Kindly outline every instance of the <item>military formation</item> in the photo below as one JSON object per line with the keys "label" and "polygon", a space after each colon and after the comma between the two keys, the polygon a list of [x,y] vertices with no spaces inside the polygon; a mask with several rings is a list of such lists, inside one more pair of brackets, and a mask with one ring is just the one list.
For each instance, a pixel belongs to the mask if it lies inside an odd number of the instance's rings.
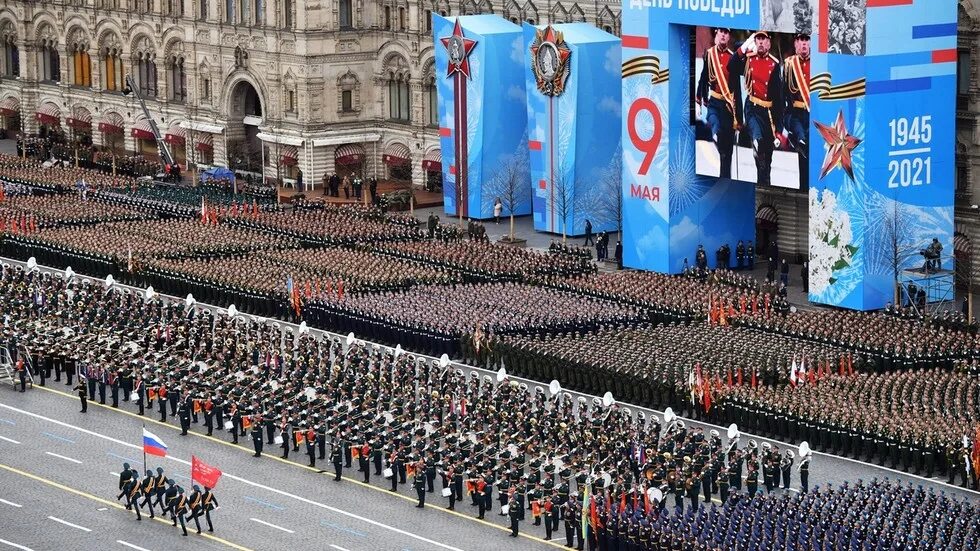
{"label": "military formation", "polygon": [[169,515],[174,527],[179,526],[184,537],[188,535],[186,524],[193,521],[198,535],[202,533],[200,518],[204,518],[209,533],[214,530],[210,513],[220,506],[211,488],[204,486],[203,490],[196,484],[192,485],[192,491],[188,494],[182,486],[166,476],[162,467],[157,467],[155,471],[147,469],[142,479],[138,470],[125,463],[119,475],[118,487],[120,492],[116,499],[123,502],[127,511],[133,511],[138,521],[142,520],[141,509],[146,508],[150,519],[155,519],[154,505],[160,509],[159,515],[164,518]]}
{"label": "military formation", "polygon": [[519,281],[533,283],[542,281],[550,277],[566,277],[578,274],[596,272],[596,267],[589,259],[578,255],[546,255],[516,247],[503,247],[480,241],[437,241],[433,242],[407,242],[377,246],[378,252],[446,267],[460,272],[471,281]]}
{"label": "military formation", "polygon": [[145,219],[145,215],[128,208],[95,201],[79,201],[76,197],[67,195],[45,196],[22,195],[5,199],[0,207],[0,218],[12,221],[22,216],[28,215],[34,220],[29,229],[22,224],[19,230],[9,222],[3,226],[4,232],[8,229],[13,233],[26,233],[54,226],[72,226]]}
{"label": "military formation", "polygon": [[602,299],[587,297],[555,289],[541,288],[519,283],[493,283],[440,286],[417,286],[407,290],[343,297],[328,296],[308,306],[305,316],[314,326],[339,330],[351,330],[370,339],[392,344],[402,343],[408,348],[437,355],[446,354],[457,358],[462,352],[462,341],[471,334],[477,335],[471,340],[477,346],[499,334],[535,331],[589,331],[605,324],[623,323],[644,318],[643,309]]}
{"label": "military formation", "polygon": [[[503,515],[515,536],[526,531],[580,548],[677,549],[862,548],[973,549],[979,532],[970,505],[884,481],[809,491],[810,448],[785,449],[743,440],[739,427],[913,472],[948,475],[956,484],[975,485],[980,456],[975,452],[978,342],[971,325],[953,318],[915,319],[903,311],[875,314],[820,310],[792,312],[778,290],[731,271],[697,272],[679,277],[637,272],[600,274],[586,255],[559,249],[543,254],[474,240],[375,207],[302,204],[288,211],[227,205],[195,207],[116,191],[92,193],[103,213],[138,212],[143,220],[88,219],[62,198],[30,199],[49,225],[29,235],[3,235],[3,254],[59,267],[70,265],[93,280],[3,266],[0,284],[3,341],[41,385],[62,381],[78,395],[84,412],[92,401],[176,422],[184,433],[197,429],[251,447],[256,457],[273,452],[328,469],[338,481],[355,476],[416,497],[418,506],[468,507],[476,517]],[[456,370],[449,356],[555,383],[548,389]],[[673,409],[663,419],[618,406],[614,400],[575,398],[562,387]],[[686,426],[673,410],[733,427],[728,435]],[[187,299],[121,288],[105,274]],[[357,334],[347,341],[306,332],[304,325]],[[166,511],[179,525],[198,519],[190,505]],[[951,516],[922,529],[922,519],[941,508]],[[369,346],[358,338],[405,347],[405,351]],[[446,354],[446,361],[432,361],[412,353]],[[211,311],[196,301],[237,307]],[[181,496],[164,481],[152,489]],[[861,521],[833,524],[834,513]],[[297,329],[266,318],[304,322]]]}
{"label": "military formation", "polygon": [[[556,379],[569,388],[597,394],[610,390],[628,402],[658,408],[670,407],[720,421],[726,418],[711,410],[711,404],[721,402],[732,389],[741,387],[782,388],[793,379],[822,378],[829,371],[838,373],[842,365],[849,371],[855,369],[853,355],[843,348],[780,335],[768,334],[753,330],[715,325],[670,323],[666,325],[645,325],[625,327],[606,326],[591,332],[570,332],[533,335],[505,335],[489,346],[493,363],[502,362],[517,374],[538,380]],[[691,387],[699,379],[697,390]]]}
{"label": "military formation", "polygon": [[80,181],[84,181],[88,189],[122,188],[136,186],[136,179],[128,176],[119,175],[115,176],[98,171],[74,167],[65,167],[59,164],[52,166],[46,166],[43,162],[30,158],[26,159],[7,155],[0,155],[0,177],[5,182],[24,185],[47,191],[70,192],[75,192]]}
{"label": "military formation", "polygon": [[[810,455],[742,439],[735,426],[725,435],[688,426],[670,413],[661,418],[618,406],[613,400],[576,398],[558,388],[533,388],[500,374],[495,378],[466,373],[442,362],[337,338],[329,339],[291,328],[211,312],[136,292],[6,267],[0,282],[0,298],[12,317],[4,336],[25,345],[37,370],[51,371],[56,380],[74,372],[88,398],[177,421],[185,433],[197,424],[210,435],[226,431],[230,440],[252,445],[257,457],[271,450],[302,452],[311,466],[329,456],[334,476],[380,477],[395,492],[403,485],[425,507],[439,487],[443,505],[454,508],[466,504],[476,517],[504,513],[516,534],[529,530],[548,539],[566,536],[568,546],[609,548],[614,545],[642,549],[673,549],[676,542],[707,549],[768,548],[788,536],[821,548],[841,539],[879,545],[883,538],[914,537],[921,549],[970,549],[980,532],[971,504],[913,491],[885,481],[805,495],[785,492],[788,487],[807,492]],[[841,510],[841,514],[876,515],[883,524],[917,523],[915,515],[941,507],[954,517],[941,531],[910,528],[907,535],[884,534],[869,521],[865,528],[829,526],[813,516],[788,514],[794,510]],[[176,527],[199,517],[201,498],[164,481],[161,505]],[[907,501],[923,495],[911,512],[888,501],[867,501],[871,490]],[[131,505],[138,496],[134,474],[119,490]],[[787,531],[773,529],[782,517],[795,523]],[[40,291],[47,297],[40,305],[29,298]]]}

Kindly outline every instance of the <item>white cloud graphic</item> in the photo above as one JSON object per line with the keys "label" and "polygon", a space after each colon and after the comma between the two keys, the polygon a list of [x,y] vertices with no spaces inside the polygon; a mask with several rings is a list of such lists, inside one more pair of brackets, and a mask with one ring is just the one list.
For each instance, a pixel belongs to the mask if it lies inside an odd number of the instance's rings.
{"label": "white cloud graphic", "polygon": [[609,73],[618,77],[621,75],[622,59],[620,46],[611,46],[607,51],[605,56],[604,69]]}
{"label": "white cloud graphic", "polygon": [[607,111],[621,117],[621,106],[620,102],[616,99],[610,96],[605,96],[599,101],[598,105],[599,111]]}

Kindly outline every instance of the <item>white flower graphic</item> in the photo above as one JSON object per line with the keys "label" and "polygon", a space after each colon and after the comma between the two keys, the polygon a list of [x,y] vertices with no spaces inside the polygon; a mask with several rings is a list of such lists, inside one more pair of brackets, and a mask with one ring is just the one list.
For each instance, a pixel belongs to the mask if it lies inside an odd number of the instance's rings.
{"label": "white flower graphic", "polygon": [[811,188],[809,192],[809,232],[811,237],[809,250],[810,292],[819,295],[835,282],[834,272],[849,267],[858,248],[851,244],[852,234],[850,216],[845,210],[838,208],[836,195],[830,190],[824,190],[821,197],[817,189]]}

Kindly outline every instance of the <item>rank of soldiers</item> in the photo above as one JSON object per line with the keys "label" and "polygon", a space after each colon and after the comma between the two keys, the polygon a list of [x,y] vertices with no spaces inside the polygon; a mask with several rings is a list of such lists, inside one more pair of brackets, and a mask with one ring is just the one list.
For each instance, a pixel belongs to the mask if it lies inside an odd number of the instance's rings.
{"label": "rank of soldiers", "polygon": [[[833,547],[845,541],[861,546],[886,541],[922,549],[975,549],[979,526],[973,504],[882,481],[808,492],[809,449],[800,445],[799,454],[764,443],[743,442],[736,426],[730,428],[727,443],[719,432],[690,428],[670,413],[662,419],[618,406],[612,398],[574,399],[558,387],[534,388],[506,379],[465,373],[439,362],[337,339],[325,339],[296,329],[203,311],[191,305],[124,290],[5,267],[0,283],[0,300],[11,321],[4,326],[9,347],[30,354],[38,372],[84,379],[80,392],[105,402],[106,394],[136,402],[137,413],[158,410],[162,420],[176,416],[183,433],[202,421],[207,432],[228,430],[233,442],[248,434],[259,457],[267,444],[279,443],[284,455],[304,444],[311,466],[329,452],[337,481],[355,460],[362,477],[385,476],[394,491],[409,481],[422,507],[439,479],[450,508],[467,499],[479,517],[505,506],[514,534],[528,515],[551,537],[563,521],[568,545],[632,545],[639,549],[670,549],[677,545],[708,549],[786,547],[789,540],[805,547]],[[940,529],[926,530],[911,515],[931,515],[941,510]],[[172,496],[163,505],[178,504],[172,518],[177,524],[188,514]],[[802,495],[785,492],[798,479]],[[830,518],[855,520],[831,524]]]}

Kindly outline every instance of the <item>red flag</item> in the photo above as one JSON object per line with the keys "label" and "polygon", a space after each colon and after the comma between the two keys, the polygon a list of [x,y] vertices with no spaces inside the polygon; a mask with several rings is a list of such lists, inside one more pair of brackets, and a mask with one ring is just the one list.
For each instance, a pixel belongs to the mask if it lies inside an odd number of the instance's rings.
{"label": "red flag", "polygon": [[651,509],[651,505],[647,494],[644,490],[643,494],[644,506],[644,510],[646,515],[649,515]]}
{"label": "red flag", "polygon": [[737,372],[737,383],[739,387],[743,386],[743,370],[741,366],[739,366]]}
{"label": "red flag", "polygon": [[974,472],[980,472],[980,426],[978,426],[975,433],[974,437],[972,453],[972,461]]}
{"label": "red flag", "polygon": [[703,386],[703,403],[705,412],[709,412],[711,407],[711,380],[710,376],[705,378]]}
{"label": "red flag", "polygon": [[733,379],[731,366],[729,364],[727,374],[727,385],[730,389],[733,385]]}
{"label": "red flag", "polygon": [[853,355],[849,353],[848,356],[848,369],[849,375],[854,375],[853,362]]}
{"label": "red flag", "polygon": [[192,455],[192,481],[200,482],[205,488],[214,488],[222,474],[219,469],[204,462]]}
{"label": "red flag", "polygon": [[627,498],[626,493],[624,490],[621,494],[620,507],[619,511],[622,515],[623,511],[625,511],[627,502]]}
{"label": "red flag", "polygon": [[308,280],[305,284],[305,296],[307,299],[311,298],[312,294],[311,284]]}
{"label": "red flag", "polygon": [[258,215],[258,209],[257,200],[253,197],[252,212],[253,217],[257,217]]}
{"label": "red flag", "polygon": [[342,300],[343,296],[344,287],[343,282],[342,280],[338,280],[337,286],[338,294],[338,300]]}
{"label": "red flag", "polygon": [[753,368],[751,376],[751,387],[756,389],[757,385],[757,379],[756,370]]}
{"label": "red flag", "polygon": [[839,374],[842,376],[846,375],[845,374],[845,360],[844,356],[840,356],[839,367]]}

